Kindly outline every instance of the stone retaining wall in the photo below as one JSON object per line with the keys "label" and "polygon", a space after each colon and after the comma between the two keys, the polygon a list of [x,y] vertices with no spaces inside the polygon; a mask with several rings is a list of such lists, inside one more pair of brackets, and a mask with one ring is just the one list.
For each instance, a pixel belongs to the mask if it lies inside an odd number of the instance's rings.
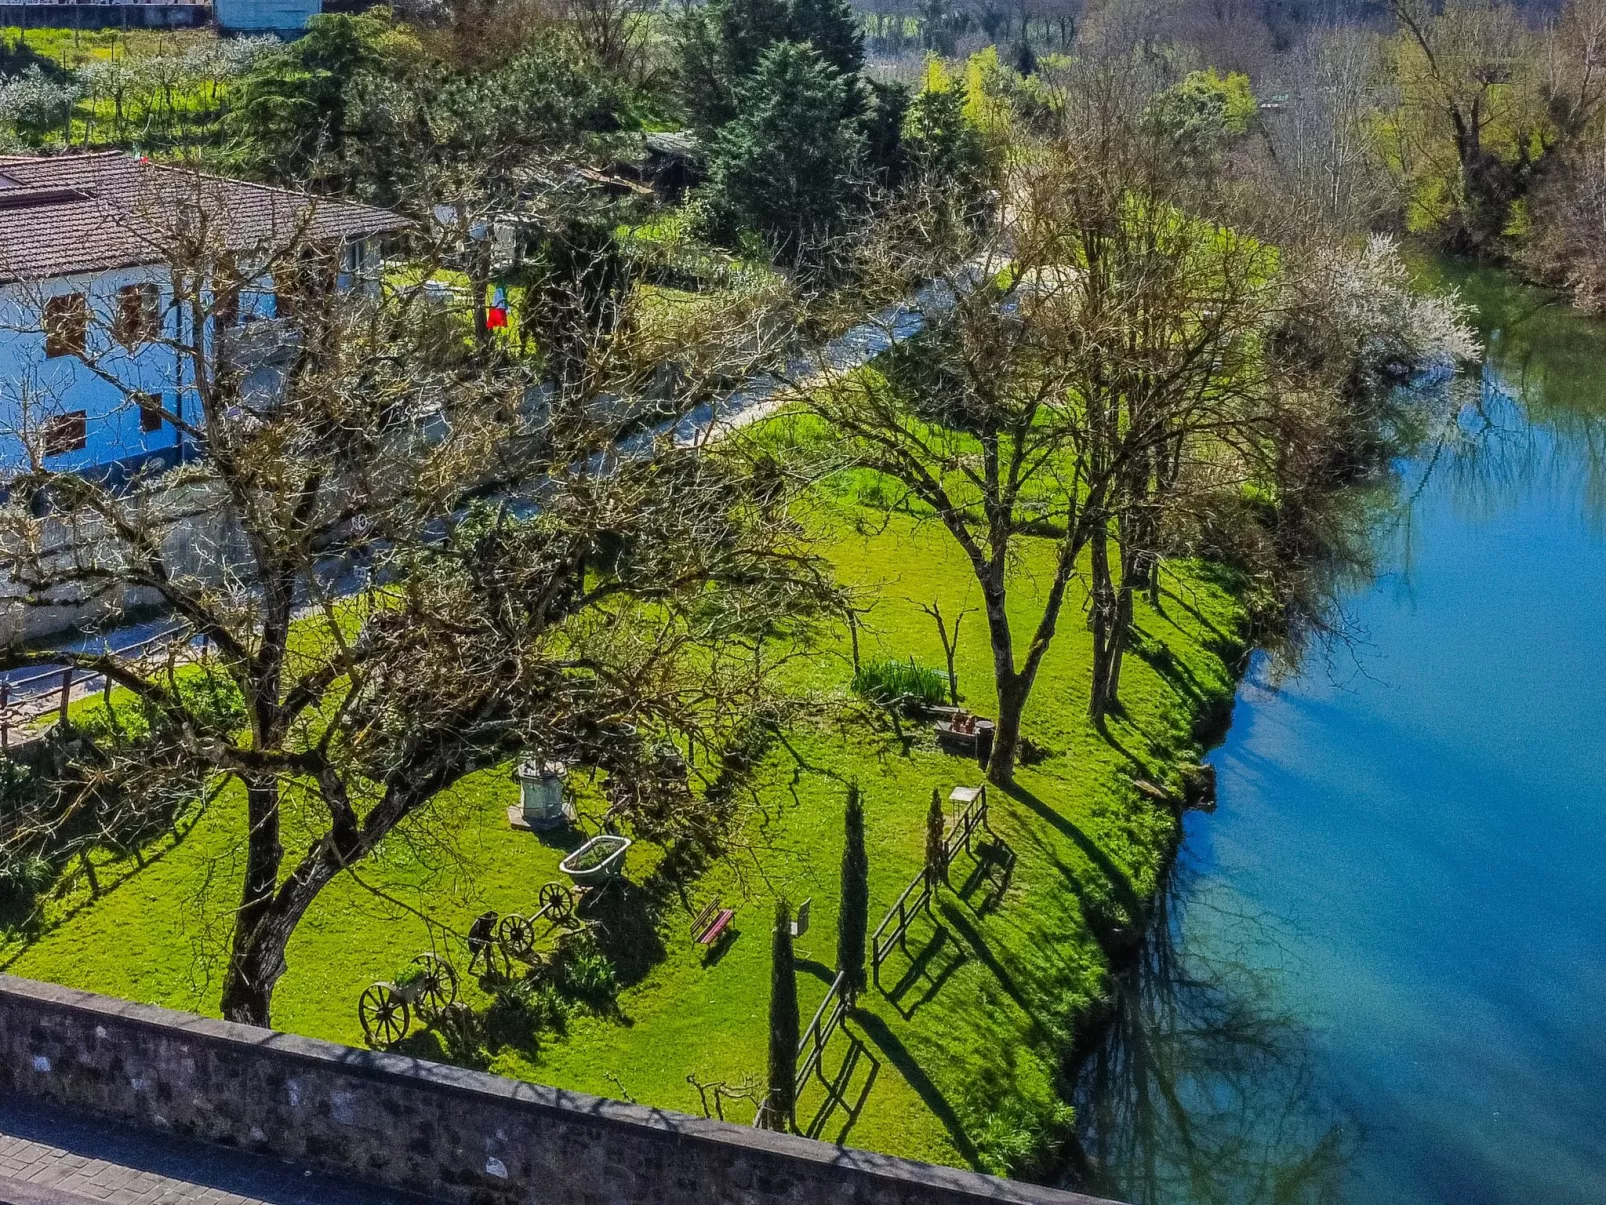
{"label": "stone retaining wall", "polygon": [[329,1172],[426,1194],[460,1205],[965,1205],[982,1201],[1018,1205],[1096,1205],[1092,1198],[496,1077],[386,1053],[372,1052],[127,1002],[9,976],[0,976],[0,1091],[41,1098],[141,1125],[293,1159]]}

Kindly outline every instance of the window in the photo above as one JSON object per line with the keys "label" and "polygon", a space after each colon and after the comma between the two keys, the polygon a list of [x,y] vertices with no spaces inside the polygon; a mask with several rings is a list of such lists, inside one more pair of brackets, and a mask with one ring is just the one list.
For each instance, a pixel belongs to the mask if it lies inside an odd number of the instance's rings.
{"label": "window", "polygon": [[85,448],[87,440],[87,414],[81,410],[50,417],[43,425],[44,456],[55,456]]}
{"label": "window", "polygon": [[73,355],[82,356],[85,352],[89,318],[88,304],[83,294],[74,293],[51,297],[45,303],[43,324],[46,338],[46,356],[52,358]]}
{"label": "window", "polygon": [[213,313],[215,323],[221,328],[233,327],[239,324],[240,312],[240,291],[237,286],[225,288],[214,296]]}
{"label": "window", "polygon": [[145,433],[159,432],[163,427],[164,421],[161,397],[157,394],[134,392],[132,398],[140,410],[140,430]]}
{"label": "window", "polygon": [[156,284],[140,284],[120,287],[117,297],[117,308],[112,333],[118,342],[131,351],[153,340],[159,332],[160,292]]}

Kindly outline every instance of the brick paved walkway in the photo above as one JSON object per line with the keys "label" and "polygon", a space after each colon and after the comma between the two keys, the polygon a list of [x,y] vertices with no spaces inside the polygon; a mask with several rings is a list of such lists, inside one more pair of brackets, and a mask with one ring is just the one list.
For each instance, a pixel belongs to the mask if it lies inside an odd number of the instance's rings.
{"label": "brick paved walkway", "polygon": [[424,1205],[422,1198],[311,1173],[284,1162],[231,1149],[138,1130],[59,1110],[32,1100],[0,1097],[0,1202],[4,1205],[347,1205],[379,1205],[382,1201]]}

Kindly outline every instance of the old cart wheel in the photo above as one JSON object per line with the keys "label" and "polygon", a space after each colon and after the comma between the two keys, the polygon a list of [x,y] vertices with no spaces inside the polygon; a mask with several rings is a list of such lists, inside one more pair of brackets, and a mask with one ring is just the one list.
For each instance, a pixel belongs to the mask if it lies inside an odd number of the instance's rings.
{"label": "old cart wheel", "polygon": [[574,901],[569,891],[560,883],[554,882],[545,885],[538,891],[538,900],[541,905],[542,912],[551,923],[568,925],[574,910]]}
{"label": "old cart wheel", "polygon": [[370,1046],[388,1046],[400,1041],[406,1034],[410,1026],[410,1010],[406,1001],[389,984],[375,983],[363,992],[359,1001],[359,1017]]}
{"label": "old cart wheel", "polygon": [[501,918],[497,928],[497,938],[505,954],[511,958],[525,959],[533,952],[535,939],[534,928],[529,920],[517,914],[510,914]]}
{"label": "old cart wheel", "polygon": [[413,959],[414,963],[424,968],[425,973],[420,985],[417,999],[421,1009],[427,1009],[434,1013],[441,1013],[457,1000],[458,986],[456,972],[448,962],[431,953],[424,953]]}

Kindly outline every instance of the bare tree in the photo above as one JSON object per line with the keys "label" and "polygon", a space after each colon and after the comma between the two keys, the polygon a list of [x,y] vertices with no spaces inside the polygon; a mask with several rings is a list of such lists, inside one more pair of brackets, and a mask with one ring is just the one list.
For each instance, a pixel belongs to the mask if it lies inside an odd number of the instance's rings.
{"label": "bare tree", "polygon": [[[1346,275],[1336,250],[1278,249],[1214,216],[1213,172],[1194,173],[1147,116],[1150,100],[1120,63],[1090,63],[1061,74],[1063,127],[1057,135],[1004,155],[999,204],[984,220],[959,225],[960,245],[917,267],[888,254],[874,280],[936,279],[920,293],[924,332],[882,358],[875,371],[826,371],[802,396],[831,432],[838,462],[874,470],[903,489],[910,514],[941,526],[964,553],[981,591],[998,703],[997,733],[987,775],[1001,786],[1011,781],[1024,711],[1040,666],[1060,627],[1073,578],[1086,572],[1094,653],[1088,710],[1096,721],[1118,704],[1122,666],[1139,590],[1159,601],[1159,560],[1182,547],[1175,536],[1205,514],[1257,526],[1253,509],[1232,509],[1249,486],[1314,511],[1362,447],[1386,444],[1367,366],[1385,363],[1408,375],[1429,359],[1428,346],[1464,354],[1472,343],[1456,315],[1412,311],[1392,246],[1375,246],[1376,272]],[[920,232],[956,230],[924,212],[910,223]],[[898,250],[919,243],[903,228],[890,241]],[[1019,590],[1029,555],[1035,590]],[[1278,549],[1292,558],[1314,552],[1291,544]]]}
{"label": "bare tree", "polygon": [[[97,601],[114,613],[131,597],[154,599],[211,653],[149,665],[108,652],[69,655],[129,699],[145,733],[136,748],[95,740],[78,788],[48,833],[12,831],[12,850],[67,832],[109,794],[130,801],[170,796],[174,783],[244,785],[243,876],[220,1005],[226,1017],[265,1026],[291,934],[327,884],[371,854],[402,823],[427,823],[432,798],[468,773],[523,752],[602,768],[613,822],[668,840],[715,837],[722,803],[693,789],[714,755],[765,711],[770,668],[784,657],[771,640],[827,591],[789,518],[783,480],[763,465],[659,441],[620,457],[608,451],[621,418],[595,405],[608,376],[587,377],[591,391],[542,389],[534,368],[495,346],[473,352],[466,317],[431,300],[432,250],[420,229],[406,272],[335,288],[341,250],[320,237],[317,205],[303,202],[243,245],[225,202],[202,177],[169,173],[138,222],[164,272],[161,321],[147,335],[183,365],[186,402],[160,417],[206,453],[180,469],[121,489],[48,468],[38,428],[21,430],[29,464],[10,478],[0,537],[33,606]],[[216,544],[200,549],[165,504],[180,489],[207,496]],[[95,329],[82,341],[81,363],[116,384],[114,339]],[[244,295],[273,297],[278,325],[233,328]],[[248,358],[245,338],[270,333],[271,372]],[[9,647],[0,665],[26,666],[60,656]],[[595,332],[599,364],[627,337],[616,327]]]}
{"label": "bare tree", "polygon": [[1271,166],[1277,178],[1273,187],[1285,204],[1280,213],[1284,231],[1297,228],[1348,231],[1369,231],[1374,217],[1382,213],[1392,194],[1375,136],[1369,126],[1383,102],[1383,68],[1380,41],[1374,33],[1352,27],[1339,26],[1314,30],[1280,65],[1288,96],[1261,117],[1272,146]]}

